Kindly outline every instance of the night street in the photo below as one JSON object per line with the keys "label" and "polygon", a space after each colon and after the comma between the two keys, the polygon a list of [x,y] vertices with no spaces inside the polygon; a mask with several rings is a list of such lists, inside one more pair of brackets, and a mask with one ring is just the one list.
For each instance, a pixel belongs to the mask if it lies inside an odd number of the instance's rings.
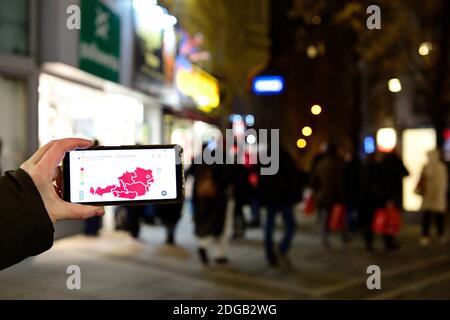
{"label": "night street", "polygon": [[[127,233],[119,232],[102,235],[98,240],[79,235],[58,241],[51,251],[0,273],[0,299],[225,299],[446,299],[450,293],[450,245],[435,245],[422,249],[417,242],[419,231],[416,225],[406,227],[400,237],[401,249],[394,253],[384,253],[380,247],[378,254],[371,256],[365,253],[359,238],[344,248],[337,236],[332,250],[324,249],[314,235],[313,220],[303,219],[292,249],[293,271],[269,268],[265,262],[262,247],[262,235],[260,230],[252,230],[246,239],[232,242],[229,266],[219,266],[203,267],[197,260],[195,242],[189,230],[193,227],[185,215],[179,230],[179,247],[169,247],[161,244],[164,234],[161,227],[145,227],[141,241],[132,240]],[[378,264],[382,271],[382,290],[369,291],[366,286],[366,267],[372,264]],[[71,291],[66,289],[66,267],[72,264],[80,266],[82,274],[82,289]]]}
{"label": "night street", "polygon": [[[391,1],[381,0],[0,0],[0,304],[17,300],[108,300],[116,314],[141,310],[115,305],[117,300],[137,300],[157,320],[159,311],[169,319],[223,318],[246,316],[271,320],[305,316],[309,306],[317,318],[322,311],[332,312],[331,320],[352,314],[364,318],[368,313],[381,320],[392,314],[377,307],[399,299],[403,317],[417,306],[428,313],[438,308],[421,306],[416,300],[450,300],[450,0]],[[354,299],[364,309],[363,313],[353,309]],[[94,316],[80,307],[81,317]]]}

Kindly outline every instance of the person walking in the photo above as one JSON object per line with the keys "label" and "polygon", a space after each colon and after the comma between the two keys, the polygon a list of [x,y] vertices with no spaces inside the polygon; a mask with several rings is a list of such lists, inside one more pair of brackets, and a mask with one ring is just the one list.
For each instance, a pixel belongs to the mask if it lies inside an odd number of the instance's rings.
{"label": "person walking", "polygon": [[172,246],[176,245],[175,234],[177,224],[181,217],[182,210],[183,206],[183,203],[175,203],[171,204],[167,204],[159,205],[156,208],[156,214],[161,220],[166,230],[166,244]]}
{"label": "person walking", "polygon": [[[312,173],[310,184],[314,193],[314,199],[318,209],[318,215],[321,237],[323,245],[329,248],[329,231],[328,224],[331,212],[335,205],[344,203],[344,163],[342,158],[338,155],[336,146],[330,143],[327,148],[327,152],[317,162]],[[345,229],[342,234],[345,241]]]}
{"label": "person walking", "polygon": [[[279,170],[277,174],[273,175],[261,175],[260,180],[260,194],[261,204],[267,208],[267,216],[265,228],[265,252],[268,263],[272,266],[278,266],[280,261],[287,266],[291,265],[288,255],[295,232],[295,221],[292,207],[295,201],[298,196],[296,186],[297,171],[294,163],[287,151],[281,149],[279,156]],[[277,213],[281,213],[284,225],[284,235],[278,247],[276,252],[274,246],[273,236]]]}
{"label": "person walking", "polygon": [[[186,173],[186,176],[194,176],[192,203],[194,224],[198,243],[198,252],[201,262],[205,265],[209,265],[209,257],[208,250],[210,245],[214,245],[216,251],[215,256],[215,262],[219,264],[224,264],[228,262],[226,250],[228,245],[229,236],[225,229],[229,187],[231,178],[226,165],[214,163],[212,164],[206,164],[201,159],[195,160]],[[203,145],[203,151],[210,147]],[[217,150],[215,149],[211,151],[212,156]]]}
{"label": "person walking", "polygon": [[423,168],[419,184],[416,191],[423,196],[422,207],[423,216],[422,219],[422,236],[420,240],[421,245],[427,246],[430,242],[430,227],[433,220],[435,221],[440,243],[446,243],[447,239],[445,232],[445,217],[447,209],[448,174],[446,165],[440,158],[440,154],[438,150],[433,150],[427,153],[428,160]]}
{"label": "person walking", "polygon": [[380,174],[380,165],[376,154],[368,154],[361,167],[360,184],[359,182],[360,190],[360,203],[359,222],[362,228],[366,250],[371,253],[374,251],[373,242],[373,233],[372,226],[375,211],[383,206],[382,189]]}
{"label": "person walking", "polygon": [[357,227],[357,217],[359,216],[360,206],[360,185],[361,163],[357,153],[353,152],[346,155],[344,167],[344,173],[345,177],[344,182],[345,187],[344,191],[345,199],[345,206],[347,209],[347,218],[348,232],[352,234],[356,231]]}
{"label": "person walking", "polygon": [[[384,154],[380,164],[380,171],[382,196],[383,208],[395,208],[401,212],[403,209],[402,201],[403,193],[403,179],[410,174],[404,165],[402,160],[394,151]],[[395,236],[391,235],[384,235],[385,246],[386,250],[394,250],[398,248],[398,244],[396,243]]]}
{"label": "person walking", "polygon": [[125,206],[126,214],[126,227],[130,234],[134,239],[138,239],[140,234],[141,226],[141,220],[143,219],[146,206],[144,205],[127,205],[129,206]]}

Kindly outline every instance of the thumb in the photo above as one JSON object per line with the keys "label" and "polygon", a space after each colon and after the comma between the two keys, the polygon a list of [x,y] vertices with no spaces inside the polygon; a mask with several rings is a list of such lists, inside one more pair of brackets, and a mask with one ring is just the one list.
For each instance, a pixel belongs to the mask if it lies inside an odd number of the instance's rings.
{"label": "thumb", "polygon": [[82,220],[90,218],[96,216],[104,216],[105,212],[103,207],[77,204],[68,203],[58,198],[58,204],[56,209],[57,215],[56,220]]}

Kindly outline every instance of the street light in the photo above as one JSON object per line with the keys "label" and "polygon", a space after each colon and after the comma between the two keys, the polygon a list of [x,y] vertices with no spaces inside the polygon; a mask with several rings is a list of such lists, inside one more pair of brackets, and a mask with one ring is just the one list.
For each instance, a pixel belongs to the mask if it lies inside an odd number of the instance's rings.
{"label": "street light", "polygon": [[302,134],[306,137],[310,136],[312,134],[312,130],[311,127],[307,126],[305,126],[302,130]]}
{"label": "street light", "polygon": [[297,142],[297,147],[301,149],[305,148],[307,144],[306,141],[307,140],[300,138],[302,139],[298,139]]}
{"label": "street light", "polygon": [[255,122],[254,116],[250,114],[249,114],[245,116],[245,121],[246,125],[250,127],[254,125],[254,120]]}
{"label": "street light", "polygon": [[312,17],[311,21],[313,25],[320,25],[321,21],[321,17],[317,15],[316,15]]}
{"label": "street light", "polygon": [[400,81],[398,78],[393,78],[388,81],[388,87],[391,92],[396,93],[401,91],[402,89]]}
{"label": "street light", "polygon": [[376,137],[376,141],[377,145],[379,151],[384,152],[391,152],[395,148],[397,141],[397,137],[396,132],[394,128],[382,128],[377,131]]}
{"label": "street light", "polygon": [[249,144],[254,144],[256,142],[256,138],[255,135],[248,135],[246,138],[246,142]]}
{"label": "street light", "polygon": [[316,47],[313,45],[309,45],[306,52],[308,57],[312,59],[316,57],[318,55],[318,51]]}
{"label": "street light", "polygon": [[418,52],[421,56],[425,56],[429,54],[432,49],[432,44],[429,42],[422,42],[419,47]]}
{"label": "street light", "polygon": [[316,104],[315,106],[314,104],[311,108],[311,113],[314,115],[319,115],[322,111],[322,110],[321,106]]}

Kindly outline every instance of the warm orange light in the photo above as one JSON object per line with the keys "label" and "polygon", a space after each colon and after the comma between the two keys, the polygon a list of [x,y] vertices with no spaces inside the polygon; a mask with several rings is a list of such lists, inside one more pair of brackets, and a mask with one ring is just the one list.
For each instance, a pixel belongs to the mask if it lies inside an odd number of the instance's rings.
{"label": "warm orange light", "polygon": [[311,113],[314,115],[319,115],[322,111],[322,110],[321,106],[316,104],[315,106],[314,104],[311,108]]}
{"label": "warm orange light", "polygon": [[429,54],[432,49],[432,44],[429,42],[425,42],[421,44],[418,50],[418,52],[421,56],[425,56]]}
{"label": "warm orange light", "polygon": [[307,144],[306,140],[304,139],[298,139],[297,142],[297,147],[301,149],[305,148]]}
{"label": "warm orange light", "polygon": [[306,137],[310,136],[312,134],[312,130],[311,127],[307,126],[305,126],[302,130],[302,134]]}
{"label": "warm orange light", "polygon": [[396,93],[401,91],[402,89],[401,83],[399,79],[397,78],[393,78],[388,81],[388,87],[391,92]]}
{"label": "warm orange light", "polygon": [[397,141],[397,137],[395,129],[391,128],[382,128],[377,131],[376,137],[378,150],[382,152],[391,152],[396,146]]}
{"label": "warm orange light", "polygon": [[183,69],[178,70],[176,77],[176,84],[179,90],[184,94],[192,98],[197,102],[199,109],[205,112],[211,112],[213,109],[218,107],[220,103],[219,92],[219,85],[218,80],[204,71],[197,67],[193,66],[191,70]]}
{"label": "warm orange light", "polygon": [[309,45],[306,52],[308,57],[312,59],[316,57],[318,55],[318,51],[316,47],[313,45]]}

